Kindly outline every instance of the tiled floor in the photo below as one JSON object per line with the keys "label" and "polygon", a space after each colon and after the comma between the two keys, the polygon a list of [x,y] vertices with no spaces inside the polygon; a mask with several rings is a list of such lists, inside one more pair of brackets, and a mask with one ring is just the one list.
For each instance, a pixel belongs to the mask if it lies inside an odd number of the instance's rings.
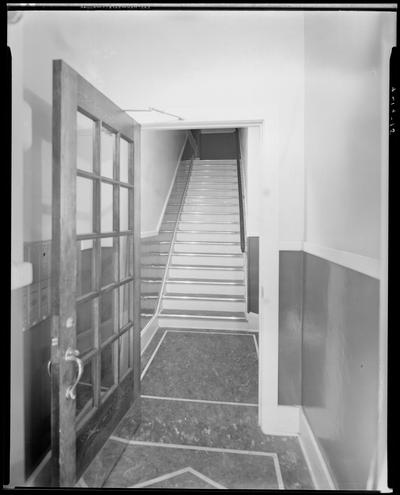
{"label": "tiled floor", "polygon": [[171,330],[159,329],[143,356],[142,371],[142,423],[135,432],[132,410],[126,415],[84,476],[81,484],[91,487],[205,488],[276,489],[312,489],[313,485],[297,438],[293,436],[272,436],[263,434],[257,423],[258,371],[258,354],[257,335],[252,333],[194,330],[187,329]]}

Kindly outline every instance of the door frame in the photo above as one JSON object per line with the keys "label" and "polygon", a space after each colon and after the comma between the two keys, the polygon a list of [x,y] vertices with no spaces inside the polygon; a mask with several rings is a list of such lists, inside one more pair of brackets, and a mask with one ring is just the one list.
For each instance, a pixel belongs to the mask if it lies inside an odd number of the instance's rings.
{"label": "door frame", "polygon": [[275,141],[276,137],[273,131],[276,127],[273,120],[266,121],[258,118],[253,119],[229,119],[174,121],[142,124],[142,131],[151,130],[178,130],[201,129],[234,128],[245,128],[252,129],[256,136],[255,154],[258,158],[252,167],[257,176],[263,179],[258,181],[259,187],[256,195],[263,215],[258,227],[258,232],[251,232],[250,235],[260,236],[259,250],[259,274],[260,279],[259,294],[259,403],[258,412],[259,424],[265,434],[290,435],[297,435],[299,431],[299,406],[282,406],[278,404],[278,364],[279,342],[279,166],[276,152]]}

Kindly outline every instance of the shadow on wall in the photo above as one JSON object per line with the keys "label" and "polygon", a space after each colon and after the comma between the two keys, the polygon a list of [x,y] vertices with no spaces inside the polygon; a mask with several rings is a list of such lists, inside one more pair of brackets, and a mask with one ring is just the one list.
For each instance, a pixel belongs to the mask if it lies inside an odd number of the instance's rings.
{"label": "shadow on wall", "polygon": [[52,106],[30,91],[24,89],[24,102],[30,107],[32,114],[31,130],[32,134],[31,146],[24,153],[24,240],[27,241],[51,239],[52,171]]}

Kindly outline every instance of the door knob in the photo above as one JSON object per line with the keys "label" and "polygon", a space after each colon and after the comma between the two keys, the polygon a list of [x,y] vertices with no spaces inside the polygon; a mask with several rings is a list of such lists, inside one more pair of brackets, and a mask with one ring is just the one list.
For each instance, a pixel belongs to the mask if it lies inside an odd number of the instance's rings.
{"label": "door knob", "polygon": [[69,398],[75,401],[76,397],[76,388],[78,384],[83,373],[84,366],[82,360],[78,358],[79,354],[79,350],[68,348],[65,355],[65,361],[75,361],[78,366],[78,374],[76,379],[74,383],[67,388],[66,393],[66,398]]}

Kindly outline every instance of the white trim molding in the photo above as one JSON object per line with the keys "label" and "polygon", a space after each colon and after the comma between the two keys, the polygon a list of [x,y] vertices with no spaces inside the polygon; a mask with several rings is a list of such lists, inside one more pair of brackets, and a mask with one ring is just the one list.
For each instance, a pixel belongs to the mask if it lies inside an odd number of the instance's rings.
{"label": "white trim molding", "polygon": [[159,327],[158,322],[158,316],[159,315],[155,314],[141,331],[140,333],[141,343],[141,354],[143,354],[157,331]]}
{"label": "white trim molding", "polygon": [[141,233],[141,239],[151,237],[158,235],[158,230],[153,230],[151,231],[145,231]]}
{"label": "white trim molding", "polygon": [[262,125],[264,119],[246,119],[242,120],[192,120],[146,123],[142,123],[141,125],[143,129],[155,129],[159,130],[170,129],[188,129],[186,130],[209,128],[207,129],[230,128],[256,126]]}
{"label": "white trim molding", "polygon": [[279,244],[279,251],[302,251],[304,247],[304,245],[303,241],[280,241]]}
{"label": "white trim molding", "polygon": [[337,490],[335,482],[329,470],[323,455],[302,407],[299,407],[299,440],[316,490]]}
{"label": "white trim molding", "polygon": [[375,278],[380,279],[380,260],[375,258],[368,257],[354,253],[335,249],[307,242],[304,242],[304,252],[311,254],[332,262]]}

